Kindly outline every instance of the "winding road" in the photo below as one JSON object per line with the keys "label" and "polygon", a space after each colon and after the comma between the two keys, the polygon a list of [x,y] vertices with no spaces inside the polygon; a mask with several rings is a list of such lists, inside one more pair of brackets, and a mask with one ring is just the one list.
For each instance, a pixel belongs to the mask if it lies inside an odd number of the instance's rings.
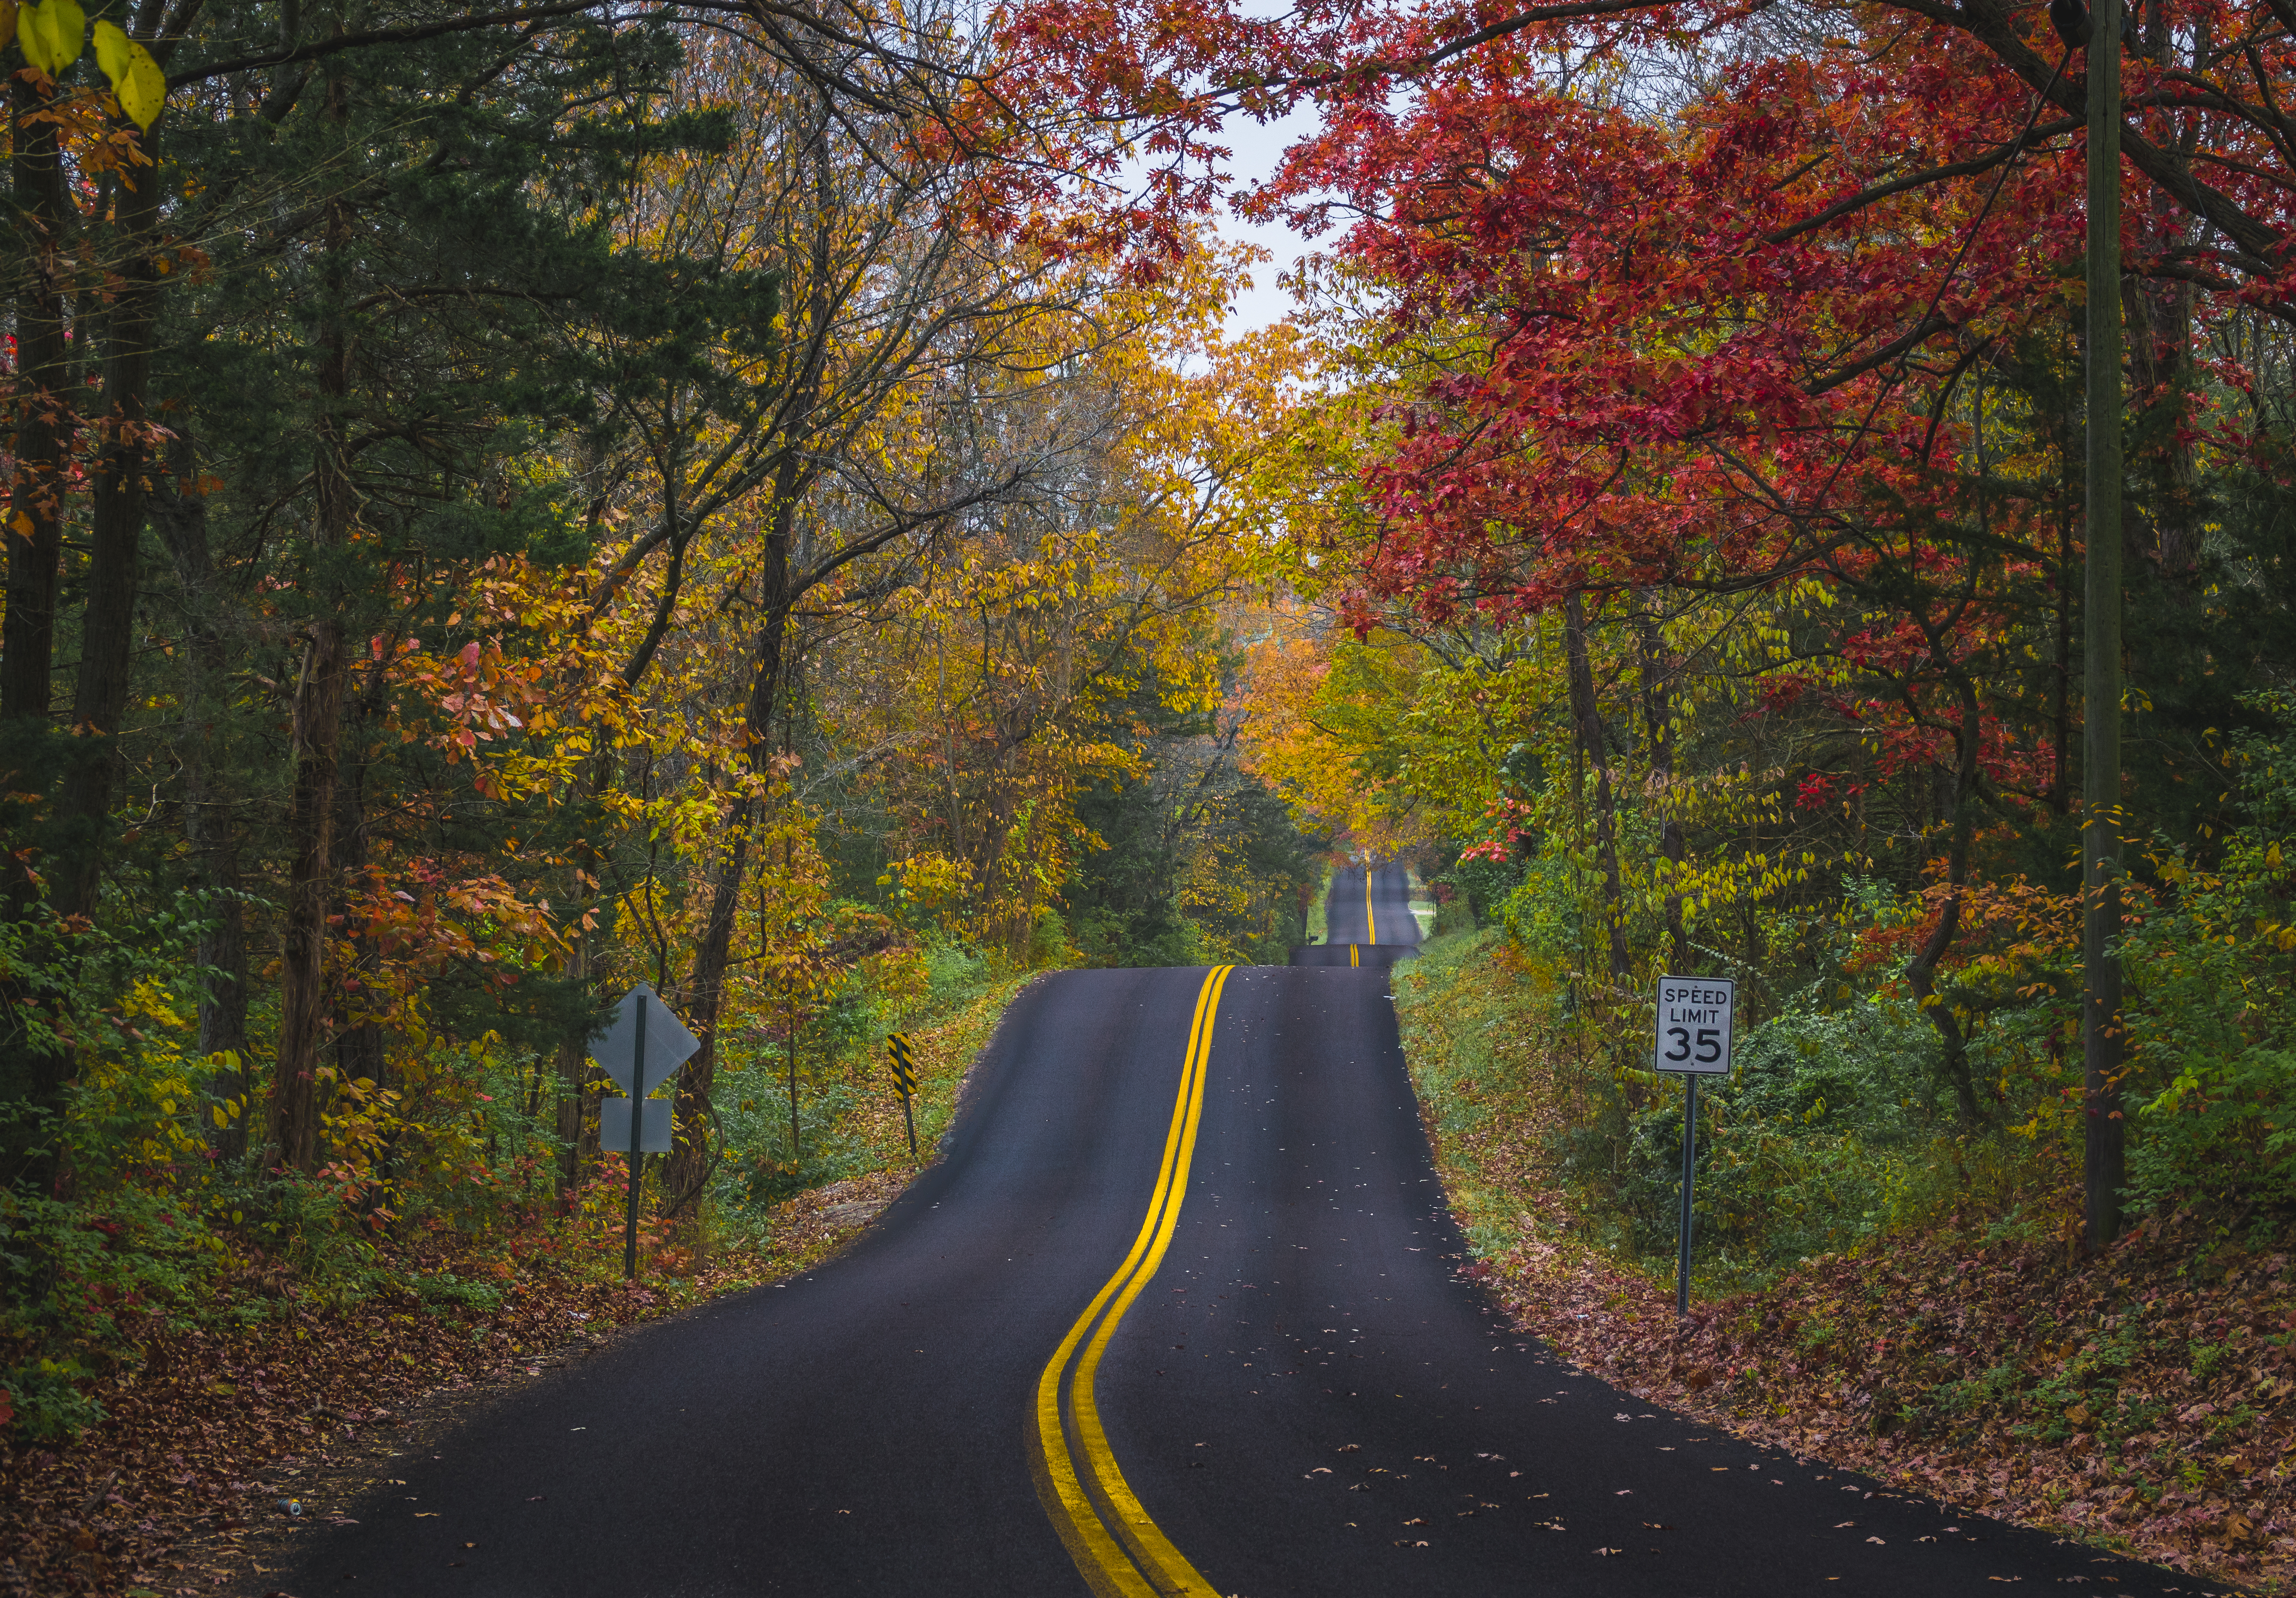
{"label": "winding road", "polygon": [[[1384,971],[1294,967],[1062,971],[1027,989],[985,1053],[940,1159],[840,1258],[806,1277],[719,1301],[625,1340],[494,1403],[352,1512],[357,1525],[305,1530],[282,1592],[602,1598],[718,1594],[1506,1594],[1705,1595],[1988,1594],[2009,1580],[2101,1594],[2202,1592],[2200,1583],[1963,1514],[1751,1446],[1647,1406],[1561,1364],[1457,1274],[1465,1247],[1445,1207],[1403,1065]],[[1363,878],[1376,948],[1416,941],[1396,871]]]}
{"label": "winding road", "polygon": [[1408,874],[1402,866],[1354,868],[1335,872],[1326,897],[1326,941],[1292,948],[1290,962],[1292,966],[1340,966],[1383,969],[1416,953],[1422,932],[1411,909]]}

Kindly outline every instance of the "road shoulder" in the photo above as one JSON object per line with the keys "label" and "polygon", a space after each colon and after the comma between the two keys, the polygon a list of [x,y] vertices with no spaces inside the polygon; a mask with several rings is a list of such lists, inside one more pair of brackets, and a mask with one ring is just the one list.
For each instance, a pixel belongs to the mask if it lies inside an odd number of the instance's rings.
{"label": "road shoulder", "polygon": [[[1569,1086],[1529,1021],[1525,974],[1491,932],[1441,938],[1393,978],[1404,1048],[1439,1172],[1484,1282],[1520,1324],[1587,1373],[1710,1424],[1991,1516],[2259,1592],[2286,1592],[2296,1568],[2296,1504],[2283,1461],[2296,1451],[2295,1278],[2284,1256],[2249,1261],[2206,1287],[2182,1274],[2192,1250],[2175,1217],[2140,1228],[2105,1260],[2084,1266],[2060,1247],[1972,1216],[1961,1226],[1805,1261],[1759,1291],[1695,1301],[1687,1328],[1676,1330],[1671,1286],[1593,1246],[1567,1192],[1553,1179],[1549,1149],[1570,1119]],[[2110,1388],[2146,1408],[2142,1447],[2105,1454],[2083,1395]],[[2195,1355],[2187,1327],[2202,1327],[2208,1348],[2244,1348],[2253,1359]]]}

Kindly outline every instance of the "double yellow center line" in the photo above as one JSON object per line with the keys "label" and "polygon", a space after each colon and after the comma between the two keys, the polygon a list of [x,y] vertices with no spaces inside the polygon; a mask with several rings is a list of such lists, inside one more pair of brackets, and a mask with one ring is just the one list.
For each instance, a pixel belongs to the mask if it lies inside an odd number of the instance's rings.
{"label": "double yellow center line", "polygon": [[1372,896],[1373,869],[1366,867],[1365,891],[1366,933],[1365,943],[1376,945],[1376,934]]}
{"label": "double yellow center line", "polygon": [[1143,1225],[1126,1259],[1073,1324],[1040,1376],[1028,1440],[1038,1495],[1059,1535],[1096,1598],[1156,1598],[1176,1594],[1211,1598],[1219,1596],[1149,1518],[1116,1465],[1097,1412],[1093,1388],[1101,1357],[1126,1311],[1156,1273],[1173,1235],[1188,1177],[1202,1109],[1208,1058],[1220,993],[1234,966],[1220,966],[1208,973],[1199,995],[1176,1104],[1155,1186]]}

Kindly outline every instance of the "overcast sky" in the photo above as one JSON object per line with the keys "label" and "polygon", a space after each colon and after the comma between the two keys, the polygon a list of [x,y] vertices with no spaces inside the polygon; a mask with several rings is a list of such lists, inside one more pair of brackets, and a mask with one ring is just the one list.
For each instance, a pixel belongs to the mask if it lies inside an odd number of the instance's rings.
{"label": "overcast sky", "polygon": [[[1224,238],[1257,244],[1271,251],[1276,258],[1251,268],[1254,286],[1231,306],[1226,326],[1230,337],[1282,321],[1291,308],[1290,296],[1275,283],[1277,274],[1291,267],[1301,255],[1316,247],[1329,248],[1329,239],[1310,242],[1283,225],[1253,225],[1230,214],[1223,202],[1215,218]],[[1264,126],[1241,116],[1224,127],[1220,140],[1234,152],[1228,167],[1239,192],[1272,176],[1284,147],[1315,127],[1316,110],[1308,106],[1280,121]]]}

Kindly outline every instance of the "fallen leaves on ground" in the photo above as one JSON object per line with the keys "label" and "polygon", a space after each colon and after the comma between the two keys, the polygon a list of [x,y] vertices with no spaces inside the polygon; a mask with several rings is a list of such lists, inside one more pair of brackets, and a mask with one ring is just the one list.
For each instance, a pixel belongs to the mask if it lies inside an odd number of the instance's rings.
{"label": "fallen leaves on ground", "polygon": [[[401,1280],[451,1278],[500,1296],[492,1308],[400,1291],[333,1308],[311,1300],[283,1267],[250,1268],[229,1293],[271,1303],[274,1313],[250,1328],[182,1332],[151,1340],[139,1364],[112,1373],[96,1389],[107,1418],[66,1447],[0,1443],[0,1588],[6,1598],[64,1598],[64,1594],[211,1594],[251,1573],[255,1552],[291,1520],[326,1520],[320,1496],[350,1497],[360,1469],[396,1446],[410,1420],[452,1422],[460,1400],[534,1376],[606,1341],[612,1332],[717,1295],[776,1280],[819,1265],[901,1192],[921,1167],[909,1154],[898,1099],[882,1092],[861,1104],[840,1131],[880,1168],[795,1195],[765,1217],[768,1245],[700,1258],[683,1242],[653,1252],[642,1282],[628,1285],[562,1258],[559,1243],[538,1226],[478,1249],[437,1235],[398,1248],[388,1265]],[[918,1136],[924,1161],[955,1110],[974,1061],[1026,975],[995,983],[938,1020],[911,1028],[919,1052]]]}
{"label": "fallen leaves on ground", "polygon": [[1490,963],[1436,985],[1421,971],[1398,979],[1398,1020],[1450,1202],[1477,1244],[1464,1274],[1484,1282],[1517,1321],[1587,1372],[1740,1436],[1861,1471],[1975,1512],[2068,1534],[2103,1548],[2260,1592],[2288,1593],[2296,1582],[2296,1275],[2285,1242],[2249,1250],[2236,1240],[2269,1235],[2233,1217],[2183,1213],[2145,1220],[2102,1258],[2081,1261],[2064,1240],[2079,1235],[2079,1193],[2057,1192],[2009,1225],[1976,1213],[1805,1261],[1757,1290],[1698,1303],[1677,1328],[1673,1288],[1592,1245],[1568,1197],[1552,1180],[1546,1148],[1578,1110],[1538,1059],[1504,972]]}
{"label": "fallen leaves on ground", "polygon": [[2151,1561],[2270,1592],[2285,1591],[2296,1569],[2296,1492],[2284,1463],[2296,1454],[2296,1275],[2285,1253],[2236,1260],[2212,1283],[2182,1276],[2202,1225],[2190,1216],[2144,1225],[2103,1259],[2075,1264],[2055,1247],[1956,1233],[1893,1239],[1873,1256],[1815,1259],[1764,1290],[1698,1306],[1678,1332],[1669,1287],[1608,1261],[1567,1236],[1567,1218],[1552,1208],[1487,1268],[1489,1286],[1519,1320],[1587,1372],[1746,1438],[1849,1467],[1998,1519],[2063,1531]]}
{"label": "fallen leaves on ground", "polygon": [[100,1390],[107,1418],[66,1447],[20,1446],[0,1454],[0,1593],[16,1598],[92,1594],[211,1593],[248,1572],[257,1550],[289,1520],[327,1520],[325,1484],[383,1452],[415,1413],[525,1380],[604,1343],[614,1330],[818,1264],[893,1195],[913,1173],[886,1170],[801,1194],[774,1213],[770,1250],[721,1254],[697,1266],[678,1249],[656,1257],[688,1265],[687,1274],[625,1283],[557,1262],[529,1265],[433,1240],[404,1250],[393,1263],[405,1278],[450,1276],[500,1295],[493,1308],[397,1292],[329,1308],[284,1288],[275,1315],[248,1329],[188,1332],[154,1340],[139,1367],[119,1373]]}

